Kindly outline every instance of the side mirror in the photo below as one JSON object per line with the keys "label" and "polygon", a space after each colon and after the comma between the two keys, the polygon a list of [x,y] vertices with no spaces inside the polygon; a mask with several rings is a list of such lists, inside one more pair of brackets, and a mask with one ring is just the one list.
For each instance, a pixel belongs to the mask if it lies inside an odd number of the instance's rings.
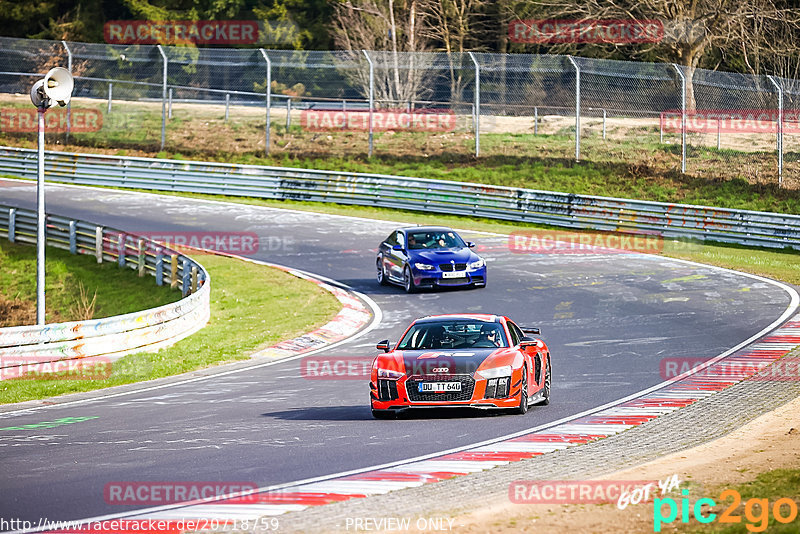
{"label": "side mirror", "polygon": [[528,328],[522,328],[523,333],[528,333],[536,335],[541,335],[541,333],[540,328],[536,327],[532,327]]}
{"label": "side mirror", "polygon": [[392,246],[392,250],[399,251],[400,251],[404,250],[403,246],[398,244],[396,244]]}
{"label": "side mirror", "polygon": [[389,340],[387,339],[388,340],[383,340],[379,342],[375,347],[379,350],[383,350],[384,352],[388,352],[390,351]]}
{"label": "side mirror", "polygon": [[476,246],[474,242],[468,241],[466,244],[468,248],[474,248]]}

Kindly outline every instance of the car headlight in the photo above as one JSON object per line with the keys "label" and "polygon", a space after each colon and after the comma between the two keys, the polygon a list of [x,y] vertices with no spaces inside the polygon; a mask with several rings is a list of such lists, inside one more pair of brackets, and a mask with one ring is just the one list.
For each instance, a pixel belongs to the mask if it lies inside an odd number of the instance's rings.
{"label": "car headlight", "polygon": [[378,368],[377,372],[378,378],[388,379],[392,379],[396,380],[404,376],[404,373],[393,370],[388,369]]}
{"label": "car headlight", "polygon": [[435,267],[432,266],[424,263],[414,263],[415,268],[419,270],[425,270],[423,271],[431,270]]}
{"label": "car headlight", "polygon": [[486,261],[482,258],[480,258],[476,261],[471,263],[467,266],[471,269],[478,269],[484,266]]}
{"label": "car headlight", "polygon": [[497,378],[501,377],[510,376],[512,373],[512,369],[510,365],[505,365],[507,366],[503,366],[492,368],[479,370],[478,374],[487,379]]}

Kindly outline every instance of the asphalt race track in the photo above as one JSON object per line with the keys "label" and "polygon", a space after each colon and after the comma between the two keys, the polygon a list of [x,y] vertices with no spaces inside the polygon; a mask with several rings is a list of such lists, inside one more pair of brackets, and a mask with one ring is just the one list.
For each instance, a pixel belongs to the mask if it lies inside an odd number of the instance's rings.
{"label": "asphalt race track", "polygon": [[[304,379],[297,360],[152,391],[0,415],[0,455],[4,469],[0,485],[0,517],[36,521],[78,519],[128,511],[133,508],[106,504],[102,491],[107,483],[126,481],[248,481],[261,487],[360,468],[466,445],[551,422],[661,383],[659,365],[663,358],[710,358],[759,332],[781,315],[791,299],[779,286],[728,271],[651,256],[624,254],[512,254],[505,237],[463,232],[464,238],[475,241],[489,265],[487,289],[406,294],[399,288],[378,286],[374,279],[375,247],[398,224],[275,209],[66,186],[47,186],[47,211],[136,232],[161,233],[193,231],[258,233],[261,249],[253,257],[329,277],[371,297],[382,308],[383,320],[371,333],[321,354],[373,358],[375,342],[388,337],[394,343],[411,320],[419,316],[451,312],[503,313],[525,326],[540,326],[554,358],[552,403],[521,416],[466,412],[426,412],[392,421],[373,421],[369,410],[367,381]],[[0,180],[0,203],[35,210],[35,184]],[[5,430],[10,427],[70,417],[96,418],[45,430]]]}

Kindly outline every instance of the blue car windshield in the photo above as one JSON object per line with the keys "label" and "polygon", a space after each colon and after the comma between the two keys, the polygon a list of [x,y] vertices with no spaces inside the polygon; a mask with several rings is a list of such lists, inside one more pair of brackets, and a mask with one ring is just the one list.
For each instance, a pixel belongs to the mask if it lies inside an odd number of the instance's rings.
{"label": "blue car windshield", "polygon": [[408,232],[408,248],[412,250],[429,250],[455,248],[465,248],[466,245],[459,235],[452,231],[426,231],[422,232]]}
{"label": "blue car windshield", "polygon": [[507,339],[500,324],[496,323],[477,320],[456,320],[458,321],[425,322],[414,324],[398,344],[397,349],[404,350],[427,350],[486,348],[508,347]]}

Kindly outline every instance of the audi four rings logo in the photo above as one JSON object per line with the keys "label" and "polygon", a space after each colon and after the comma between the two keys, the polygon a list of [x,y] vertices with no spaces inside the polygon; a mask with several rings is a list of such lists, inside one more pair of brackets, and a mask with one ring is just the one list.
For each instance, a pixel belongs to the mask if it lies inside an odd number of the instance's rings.
{"label": "audi four rings logo", "polygon": [[437,367],[439,368],[434,368],[433,367],[432,372],[437,373],[441,373],[450,371],[448,367]]}

